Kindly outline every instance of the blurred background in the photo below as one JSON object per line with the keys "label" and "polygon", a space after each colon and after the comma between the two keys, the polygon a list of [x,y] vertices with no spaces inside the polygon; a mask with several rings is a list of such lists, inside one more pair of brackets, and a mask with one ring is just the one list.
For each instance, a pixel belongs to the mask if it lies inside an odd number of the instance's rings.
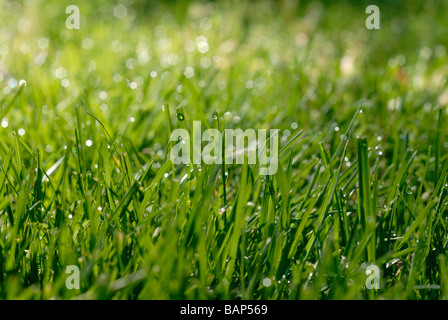
{"label": "blurred background", "polygon": [[[421,117],[435,117],[433,110],[438,105],[447,106],[448,92],[445,88],[447,69],[446,59],[447,35],[446,17],[447,5],[444,1],[385,1],[374,3],[363,1],[151,1],[132,0],[114,2],[108,1],[1,1],[0,5],[0,80],[2,97],[10,96],[22,79],[26,81],[28,94],[3,120],[3,135],[13,130],[27,134],[27,142],[51,150],[63,147],[63,130],[71,131],[74,124],[72,106],[83,94],[88,95],[86,108],[104,122],[114,132],[124,132],[132,124],[132,137],[139,147],[158,145],[169,138],[164,131],[153,130],[165,125],[161,108],[164,102],[184,107],[188,120],[202,119],[202,112],[227,112],[228,126],[278,128],[293,131],[298,128],[317,134],[329,128],[344,126],[361,99],[366,99],[367,112],[358,133],[387,139],[391,123],[401,123],[396,127],[420,137],[411,143],[426,145],[432,137],[425,134],[432,128],[432,122],[421,122]],[[381,30],[367,30],[365,8],[371,4],[379,5],[381,13]],[[80,12],[80,30],[66,28],[66,6],[78,5]],[[93,140],[96,128],[85,128]],[[62,119],[59,127],[53,121],[55,117]],[[60,137],[60,146],[53,137]]]}

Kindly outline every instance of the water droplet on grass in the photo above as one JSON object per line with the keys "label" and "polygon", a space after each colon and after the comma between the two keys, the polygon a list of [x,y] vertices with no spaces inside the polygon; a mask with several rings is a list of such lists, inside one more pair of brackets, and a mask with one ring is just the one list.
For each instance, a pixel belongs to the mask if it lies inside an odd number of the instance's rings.
{"label": "water droplet on grass", "polygon": [[17,80],[15,79],[10,79],[8,82],[8,86],[11,88],[15,88],[17,85]]}
{"label": "water droplet on grass", "polygon": [[227,111],[227,112],[224,113],[224,117],[225,121],[231,121],[232,117],[232,114],[231,113]]}
{"label": "water droplet on grass", "polygon": [[266,287],[267,287],[271,286],[272,282],[269,278],[265,278],[263,281],[263,285]]}
{"label": "water droplet on grass", "polygon": [[60,79],[64,79],[67,75],[67,72],[65,68],[61,67],[57,68],[54,72],[55,76]]}
{"label": "water droplet on grass", "polygon": [[183,121],[185,118],[184,114],[180,113],[177,113],[177,117],[179,121]]}
{"label": "water droplet on grass", "polygon": [[104,100],[107,99],[108,94],[107,93],[106,91],[101,91],[99,95],[100,99]]}
{"label": "water droplet on grass", "polygon": [[194,75],[194,70],[191,66],[187,66],[184,72],[185,77],[188,79],[192,78]]}

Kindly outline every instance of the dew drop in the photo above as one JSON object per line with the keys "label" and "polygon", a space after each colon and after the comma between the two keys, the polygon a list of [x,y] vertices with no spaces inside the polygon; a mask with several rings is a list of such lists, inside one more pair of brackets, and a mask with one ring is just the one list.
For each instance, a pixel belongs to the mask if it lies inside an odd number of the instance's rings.
{"label": "dew drop", "polygon": [[106,91],[101,91],[99,95],[100,99],[104,100],[106,99],[108,95]]}
{"label": "dew drop", "polygon": [[232,115],[231,113],[227,111],[226,113],[225,111],[223,118],[224,116],[225,121],[231,121],[232,119]]}
{"label": "dew drop", "polygon": [[263,281],[263,285],[266,287],[267,287],[271,286],[272,282],[269,278],[265,278]]}
{"label": "dew drop", "polygon": [[8,86],[11,88],[15,88],[17,85],[17,80],[15,79],[10,79],[8,82]]}

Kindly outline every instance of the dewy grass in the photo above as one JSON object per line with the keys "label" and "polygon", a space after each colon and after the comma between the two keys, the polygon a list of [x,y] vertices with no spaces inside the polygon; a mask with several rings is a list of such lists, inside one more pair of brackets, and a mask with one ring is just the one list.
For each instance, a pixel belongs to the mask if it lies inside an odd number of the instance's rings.
{"label": "dewy grass", "polygon": [[[446,13],[448,6],[444,1],[407,1],[405,8],[397,4],[381,4],[381,29],[367,30],[365,6],[351,1],[321,2],[176,2],[165,4],[137,0],[119,7],[104,0],[79,4],[80,28],[66,29],[66,4],[56,0],[32,2],[2,1],[0,12],[0,299],[447,299],[447,203],[448,147],[446,140],[448,93],[446,87],[447,61]],[[180,128],[193,137],[193,121],[199,121],[204,131],[212,128],[225,136],[226,130],[278,130],[278,169],[273,175],[260,175],[260,162],[203,163],[174,164],[170,159],[171,133]],[[270,148],[268,133],[264,147]]]}

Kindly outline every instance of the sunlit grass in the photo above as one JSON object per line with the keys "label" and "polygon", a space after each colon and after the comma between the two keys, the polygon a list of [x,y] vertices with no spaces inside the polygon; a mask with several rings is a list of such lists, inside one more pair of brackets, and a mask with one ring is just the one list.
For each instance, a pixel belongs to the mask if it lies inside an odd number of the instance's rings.
{"label": "sunlit grass", "polygon": [[[408,2],[405,8],[383,5],[381,30],[366,30],[364,5],[341,2],[338,6],[320,2],[249,3],[188,3],[148,4],[142,0],[127,4],[127,16],[121,19],[114,16],[114,4],[103,1],[81,4],[81,30],[66,30],[65,1],[0,2],[0,298],[175,299],[378,299],[448,299],[446,259],[447,239],[446,182],[448,165],[445,129],[448,103],[445,5],[440,1]],[[219,127],[220,128],[280,129],[281,160],[278,173],[272,176],[259,176],[257,166],[239,165],[174,166],[168,159],[170,127],[192,129],[192,121],[201,120],[204,128]],[[372,262],[381,269],[381,290],[365,289],[365,267]],[[65,285],[67,265],[78,265],[81,271],[81,290],[68,290]],[[175,115],[181,105],[184,119]]]}

